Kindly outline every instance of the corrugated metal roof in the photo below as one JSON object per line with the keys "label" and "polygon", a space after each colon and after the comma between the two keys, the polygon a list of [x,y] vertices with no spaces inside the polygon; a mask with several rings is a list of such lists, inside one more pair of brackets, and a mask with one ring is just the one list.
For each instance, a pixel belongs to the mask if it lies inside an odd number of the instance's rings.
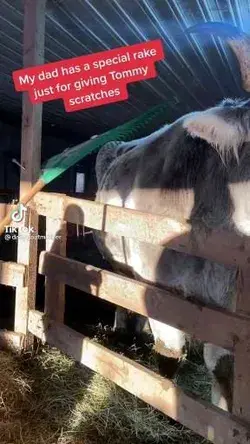
{"label": "corrugated metal roof", "polygon": [[[242,89],[238,64],[228,46],[219,38],[199,36],[186,36],[183,32],[188,26],[207,21],[221,21],[238,26],[245,32],[250,32],[250,2],[245,0],[87,0],[47,0],[45,52],[45,61],[50,62],[159,38],[163,41],[166,56],[165,60],[157,63],[157,70],[159,74],[157,78],[129,85],[129,100],[122,102],[72,113],[65,113],[62,101],[55,101],[44,104],[44,121],[87,136],[102,132],[136,116],[162,101],[169,101],[169,114],[165,119],[172,120],[184,113],[213,105],[217,101],[226,96],[248,96]],[[19,0],[0,0],[0,112],[11,113],[21,113],[21,94],[14,91],[11,75],[12,71],[22,66],[22,48],[23,2]]]}

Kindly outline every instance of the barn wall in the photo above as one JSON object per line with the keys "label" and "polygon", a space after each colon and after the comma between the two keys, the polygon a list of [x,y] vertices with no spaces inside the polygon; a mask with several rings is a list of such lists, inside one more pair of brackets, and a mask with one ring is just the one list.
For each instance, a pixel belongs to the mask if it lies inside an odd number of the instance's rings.
{"label": "barn wall", "polygon": [[[12,162],[12,157],[20,162],[21,132],[20,124],[19,126],[0,121],[0,202],[6,201],[6,196],[3,196],[3,190],[13,191],[18,197],[20,174],[20,169],[16,164]],[[68,170],[52,183],[46,187],[46,191],[66,193],[73,194],[75,190],[75,179],[77,170],[85,173],[86,191],[89,196],[92,196],[95,185],[95,179],[93,176],[94,160],[95,156],[88,156],[84,161],[73,167]],[[42,162],[70,147],[71,147],[85,140],[84,134],[81,139],[80,136],[73,133],[69,133],[61,138],[54,134],[56,130],[46,128],[45,134],[43,134],[42,143]],[[13,198],[12,192],[8,201]]]}

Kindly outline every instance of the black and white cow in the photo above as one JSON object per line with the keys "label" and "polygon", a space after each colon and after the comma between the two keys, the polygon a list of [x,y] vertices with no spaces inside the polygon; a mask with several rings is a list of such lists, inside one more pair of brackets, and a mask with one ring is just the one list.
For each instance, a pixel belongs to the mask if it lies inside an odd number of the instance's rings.
{"label": "black and white cow", "polygon": [[[108,144],[99,151],[96,162],[96,171],[98,186],[96,200],[103,203],[171,217],[181,222],[190,221],[194,235],[203,233],[210,229],[226,228],[245,235],[250,235],[250,101],[226,99],[213,108],[185,115],[173,123],[165,126],[148,137],[128,143]],[[200,301],[235,311],[236,281],[237,269],[147,243],[140,243],[134,239],[122,238],[96,231],[95,238],[98,249],[110,262],[115,270],[132,271],[135,277],[162,287],[180,290],[185,297],[191,296]],[[231,410],[231,391],[229,365],[233,361],[228,351],[207,343],[203,345],[205,364],[215,378],[212,392],[212,403],[227,410]],[[180,357],[187,341],[185,333],[155,320],[148,318],[158,352],[170,356]],[[214,328],[211,324],[203,328]]]}

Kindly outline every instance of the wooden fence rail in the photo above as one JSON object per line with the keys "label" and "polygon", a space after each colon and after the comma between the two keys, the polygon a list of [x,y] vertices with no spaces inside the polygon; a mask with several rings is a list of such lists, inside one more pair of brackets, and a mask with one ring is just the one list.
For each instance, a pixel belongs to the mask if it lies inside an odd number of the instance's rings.
{"label": "wooden fence rail", "polygon": [[26,278],[26,267],[25,265],[13,262],[6,262],[2,260],[0,260],[0,284],[3,285],[15,287],[20,287],[25,286]]}
{"label": "wooden fence rail", "polygon": [[1,329],[0,330],[0,349],[9,350],[17,352],[19,352],[22,350],[25,340],[25,338],[23,334],[18,333]]}
{"label": "wooden fence rail", "polygon": [[238,236],[234,233],[230,233],[226,231],[218,231],[210,233],[206,239],[198,240],[195,245],[191,240],[191,225],[181,223],[171,218],[103,204],[96,202],[65,196],[67,195],[40,192],[35,196],[34,201],[37,214],[55,219],[60,219],[75,224],[81,224],[90,228],[106,232],[110,232],[114,235],[123,236],[130,238],[134,238],[142,242],[148,242],[164,246],[181,252],[199,256],[228,265],[236,265],[250,269],[250,238],[245,236]]}
{"label": "wooden fence rail", "polygon": [[[168,291],[140,282],[119,275],[90,265],[44,251],[40,255],[38,271],[41,274],[77,289],[81,290],[99,298],[133,311],[147,317],[149,316],[155,319],[173,326],[188,333],[199,340],[213,343],[233,351],[236,344],[249,338],[250,322],[249,318],[222,310],[201,305],[189,301]],[[204,325],[213,325],[212,329],[204,329]]]}

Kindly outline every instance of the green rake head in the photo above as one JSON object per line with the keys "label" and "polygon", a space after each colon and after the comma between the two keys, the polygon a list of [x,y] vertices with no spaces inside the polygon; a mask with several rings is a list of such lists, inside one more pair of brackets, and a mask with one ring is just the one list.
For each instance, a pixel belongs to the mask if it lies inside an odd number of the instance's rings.
{"label": "green rake head", "polygon": [[166,120],[167,113],[169,109],[168,104],[163,104],[156,106],[140,116],[126,123],[104,133],[95,138],[71,148],[67,149],[61,153],[49,159],[43,167],[43,171],[40,178],[46,185],[52,181],[73,165],[80,161],[86,156],[99,150],[105,143],[112,141],[129,141],[140,138],[145,137],[158,129],[163,125],[167,123]]}

